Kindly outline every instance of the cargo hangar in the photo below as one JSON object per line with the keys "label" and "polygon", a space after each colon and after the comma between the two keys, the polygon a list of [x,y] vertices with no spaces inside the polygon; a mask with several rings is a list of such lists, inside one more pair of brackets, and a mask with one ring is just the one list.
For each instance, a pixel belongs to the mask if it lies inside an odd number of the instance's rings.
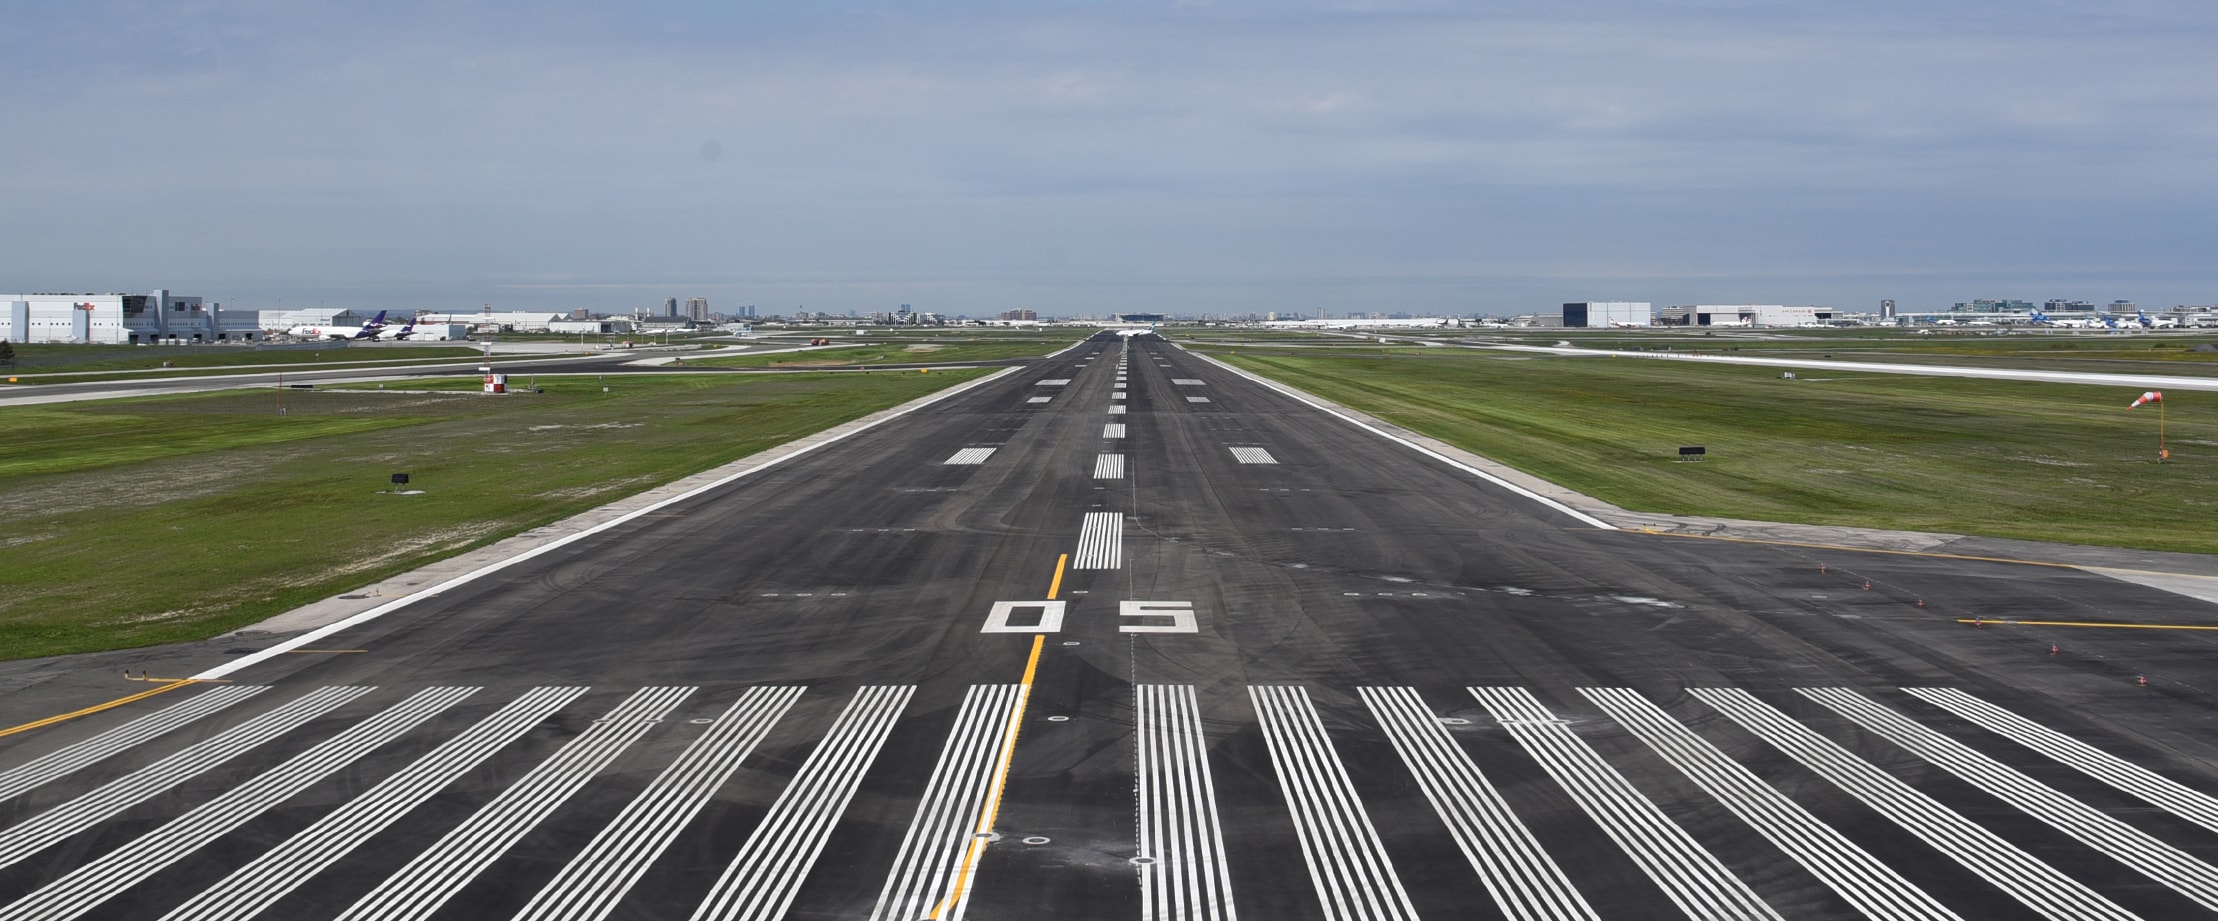
{"label": "cargo hangar", "polygon": [[222,311],[220,304],[204,302],[201,297],[173,295],[165,288],[144,295],[43,293],[39,294],[0,294],[0,338],[13,343],[148,344],[260,340],[266,338],[256,311]]}

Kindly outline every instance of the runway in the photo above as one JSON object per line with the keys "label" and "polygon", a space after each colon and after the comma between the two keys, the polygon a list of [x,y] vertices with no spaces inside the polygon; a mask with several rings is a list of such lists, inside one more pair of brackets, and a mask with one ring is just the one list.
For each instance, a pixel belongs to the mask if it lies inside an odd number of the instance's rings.
{"label": "runway", "polygon": [[[2212,631],[2009,625],[2008,620],[2218,626],[2212,604],[2064,566],[1696,539],[1610,529],[1318,410],[1156,339],[1107,336],[748,477],[281,654],[282,635],[149,652],[163,674],[217,679],[0,739],[0,918],[109,918],[1467,919],[2183,918],[2218,911],[2218,784]],[[13,726],[86,705],[55,683],[0,698],[0,725]]]}

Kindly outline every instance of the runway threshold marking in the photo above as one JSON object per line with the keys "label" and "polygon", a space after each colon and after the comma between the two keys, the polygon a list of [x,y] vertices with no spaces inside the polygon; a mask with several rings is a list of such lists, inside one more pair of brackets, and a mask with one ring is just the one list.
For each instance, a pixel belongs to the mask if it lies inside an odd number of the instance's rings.
{"label": "runway threshold marking", "polygon": [[980,818],[965,852],[963,861],[956,874],[952,890],[925,918],[936,921],[949,906],[960,903],[975,868],[978,854],[993,832],[1005,788],[1006,780],[1046,636],[1036,635],[1011,713],[1001,751],[994,769],[993,780]]}
{"label": "runway threshold marking", "polygon": [[1983,626],[1991,625],[2002,626],[2039,626],[2093,628],[2142,629],[2201,631],[2218,631],[2218,625],[2177,625],[2089,622],[2009,620],[1981,618],[1958,618],[1955,622]]}
{"label": "runway threshold marking", "polygon": [[[1022,677],[986,804],[957,873],[952,891],[925,916],[936,921],[949,906],[960,903],[975,866],[977,855],[994,829],[1017,739],[1044,645],[1045,633],[1034,636],[1026,668]],[[1055,601],[1069,558],[1069,554],[1060,554],[1047,598]]]}
{"label": "runway threshold marking", "polygon": [[159,687],[99,704],[29,722],[0,730],[0,737],[11,735],[55,724],[121,706],[199,682],[194,679],[178,679]]}

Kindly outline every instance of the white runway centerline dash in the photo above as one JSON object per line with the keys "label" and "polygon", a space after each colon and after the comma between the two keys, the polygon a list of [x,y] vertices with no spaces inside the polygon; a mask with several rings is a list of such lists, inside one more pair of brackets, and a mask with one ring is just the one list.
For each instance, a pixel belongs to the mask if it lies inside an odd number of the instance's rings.
{"label": "white runway centerline dash", "polygon": [[1086,513],[1072,569],[1107,570],[1121,568],[1122,513],[1095,512]]}

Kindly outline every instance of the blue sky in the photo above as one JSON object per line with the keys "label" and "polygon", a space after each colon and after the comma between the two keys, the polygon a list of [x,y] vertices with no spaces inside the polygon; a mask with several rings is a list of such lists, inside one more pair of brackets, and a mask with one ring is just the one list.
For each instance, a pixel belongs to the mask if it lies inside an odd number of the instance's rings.
{"label": "blue sky", "polygon": [[2151,306],[2218,301],[2218,3],[2194,2],[1868,2],[1228,3],[576,4],[554,3],[25,3],[8,7],[9,54],[0,57],[0,291],[142,291],[161,285],[239,306],[632,309],[675,295],[772,311],[922,309],[981,315],[1019,306],[1057,315],[1123,310],[1528,313],[1567,300],[1806,303],[1869,311],[1882,297],[1921,307],[1978,297],[2129,299]]}

